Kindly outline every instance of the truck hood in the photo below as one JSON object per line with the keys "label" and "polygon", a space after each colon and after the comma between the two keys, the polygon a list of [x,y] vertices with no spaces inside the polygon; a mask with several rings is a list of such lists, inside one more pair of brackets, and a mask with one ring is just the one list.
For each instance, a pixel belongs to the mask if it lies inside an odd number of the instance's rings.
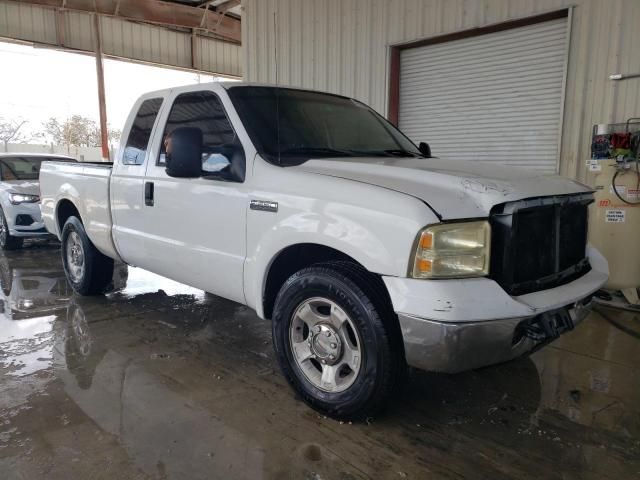
{"label": "truck hood", "polygon": [[581,183],[556,175],[550,175],[524,169],[474,161],[456,161],[439,159],[374,157],[358,158],[348,158],[310,160],[295,168],[311,173],[342,178],[378,186],[410,195],[422,200],[443,219],[487,217],[494,205],[511,201],[535,197],[590,192],[589,188]]}
{"label": "truck hood", "polygon": [[40,191],[39,182],[35,180],[14,180],[10,181],[5,181],[1,182],[5,185],[7,191],[15,193],[25,194],[32,195],[39,195]]}

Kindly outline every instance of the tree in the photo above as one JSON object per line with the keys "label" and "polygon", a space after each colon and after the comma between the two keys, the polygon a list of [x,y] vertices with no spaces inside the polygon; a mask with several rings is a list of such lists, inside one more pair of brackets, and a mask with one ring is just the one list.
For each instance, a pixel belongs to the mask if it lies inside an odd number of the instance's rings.
{"label": "tree", "polygon": [[108,135],[109,143],[111,144],[115,144],[119,143],[122,133],[120,129],[110,128],[112,127],[108,126]]}
{"label": "tree", "polygon": [[4,151],[7,151],[7,146],[10,141],[18,142],[22,141],[26,138],[21,131],[22,127],[28,122],[24,120],[6,120],[0,117],[0,141],[2,141],[4,146]]}
{"label": "tree", "polygon": [[58,145],[85,146],[98,146],[100,142],[99,128],[97,126],[96,122],[89,118],[78,115],[73,115],[66,120],[61,121],[52,116],[48,121],[43,124],[44,131],[42,136],[47,137],[52,141]]}
{"label": "tree", "polygon": [[[53,117],[43,124],[43,132],[39,135],[59,145],[67,145],[80,147],[84,146],[89,147],[97,147],[101,145],[101,137],[100,128],[97,122],[89,118],[78,115],[74,115],[63,121]],[[120,130],[108,128],[108,136],[109,142],[117,142],[121,134]]]}

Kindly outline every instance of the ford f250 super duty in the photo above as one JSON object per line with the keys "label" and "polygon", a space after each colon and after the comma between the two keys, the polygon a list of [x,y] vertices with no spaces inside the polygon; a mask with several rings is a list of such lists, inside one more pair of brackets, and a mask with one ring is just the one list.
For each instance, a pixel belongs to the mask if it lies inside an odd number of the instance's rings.
{"label": "ford f250 super duty", "polygon": [[608,278],[608,265],[601,255],[587,244],[587,209],[593,193],[577,181],[504,166],[432,158],[427,144],[416,145],[372,109],[353,99],[314,91],[237,83],[214,83],[148,93],[137,101],[127,121],[114,164],[78,164],[47,162],[40,171],[42,214],[47,229],[61,239],[65,273],[75,291],[84,295],[101,293],[109,283],[115,259],[247,305],[272,323],[275,352],[286,379],[308,404],[335,417],[357,417],[378,411],[392,395],[407,365],[436,372],[459,372],[509,360],[529,353],[575,327],[589,312],[592,295]]}

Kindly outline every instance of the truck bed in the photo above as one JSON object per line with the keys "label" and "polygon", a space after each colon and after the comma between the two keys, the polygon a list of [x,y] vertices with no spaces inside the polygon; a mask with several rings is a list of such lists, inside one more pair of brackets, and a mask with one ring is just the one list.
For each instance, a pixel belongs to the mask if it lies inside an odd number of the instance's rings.
{"label": "truck bed", "polygon": [[46,227],[49,232],[61,238],[65,217],[71,211],[76,210],[85,227],[87,234],[98,250],[111,258],[118,258],[111,234],[112,222],[110,207],[110,178],[113,163],[91,162],[74,163],[51,161],[42,163],[40,174],[40,191],[42,216]]}

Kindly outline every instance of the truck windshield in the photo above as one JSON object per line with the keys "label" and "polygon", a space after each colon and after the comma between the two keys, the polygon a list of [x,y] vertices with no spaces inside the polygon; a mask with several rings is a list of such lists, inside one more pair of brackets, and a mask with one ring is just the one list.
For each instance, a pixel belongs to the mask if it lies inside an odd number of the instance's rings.
{"label": "truck windshield", "polygon": [[17,156],[19,157],[0,158],[0,173],[2,181],[21,180],[38,180],[42,158],[27,157]]}
{"label": "truck windshield", "polygon": [[275,87],[239,86],[229,88],[229,95],[248,133],[259,152],[267,161],[281,166],[296,165],[312,158],[387,156],[400,157],[422,157],[416,146],[390,123],[370,108],[355,100],[340,96],[315,92]]}

